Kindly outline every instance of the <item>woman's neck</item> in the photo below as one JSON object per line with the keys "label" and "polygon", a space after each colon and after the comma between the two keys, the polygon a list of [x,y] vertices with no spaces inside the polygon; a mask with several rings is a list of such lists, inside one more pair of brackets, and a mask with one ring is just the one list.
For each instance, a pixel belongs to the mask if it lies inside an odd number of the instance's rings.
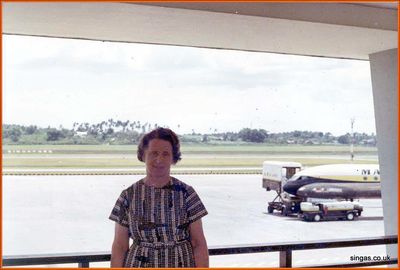
{"label": "woman's neck", "polygon": [[146,176],[144,179],[144,182],[146,185],[155,187],[160,188],[165,186],[172,181],[171,177],[170,176],[166,177],[158,177],[160,178],[150,176]]}

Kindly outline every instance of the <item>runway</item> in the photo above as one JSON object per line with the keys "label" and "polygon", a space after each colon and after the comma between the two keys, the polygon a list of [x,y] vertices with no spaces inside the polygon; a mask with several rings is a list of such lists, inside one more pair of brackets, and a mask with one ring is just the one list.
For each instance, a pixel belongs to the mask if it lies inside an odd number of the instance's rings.
{"label": "runway", "polygon": [[[121,191],[142,177],[141,175],[111,176],[104,175],[100,176],[3,176],[3,255],[109,251],[111,247],[114,225],[108,218],[111,209]],[[313,240],[345,239],[357,237],[384,236],[383,213],[381,200],[360,200],[364,207],[363,215],[355,221],[331,221],[315,223],[304,222],[294,217],[284,217],[278,214],[266,214],[266,205],[275,195],[272,191],[268,192],[261,187],[261,175],[176,175],[176,177],[191,185],[197,190],[209,213],[203,220],[203,226],[209,246],[234,245],[306,241]],[[370,246],[372,247],[342,248],[319,250],[297,251],[293,253],[293,266],[300,266],[329,263],[349,263],[351,255],[367,256],[386,255],[385,246]],[[278,253],[262,254],[215,256],[210,258],[210,267],[278,267]],[[92,266],[105,266],[109,264],[100,263]]]}

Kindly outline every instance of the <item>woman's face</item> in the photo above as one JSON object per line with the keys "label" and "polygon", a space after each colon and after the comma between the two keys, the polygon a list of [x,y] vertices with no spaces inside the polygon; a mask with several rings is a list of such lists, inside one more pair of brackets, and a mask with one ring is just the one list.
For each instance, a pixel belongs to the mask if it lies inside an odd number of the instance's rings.
{"label": "woman's face", "polygon": [[152,139],[149,143],[148,148],[144,152],[144,159],[146,166],[146,171],[148,176],[153,177],[170,177],[170,168],[173,163],[172,147],[171,143],[165,140],[157,139]]}

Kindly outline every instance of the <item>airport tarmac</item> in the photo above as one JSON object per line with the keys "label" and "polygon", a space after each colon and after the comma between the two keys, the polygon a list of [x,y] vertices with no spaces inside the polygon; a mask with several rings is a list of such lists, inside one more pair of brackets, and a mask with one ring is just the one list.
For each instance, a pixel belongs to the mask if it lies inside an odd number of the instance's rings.
{"label": "airport tarmac", "polygon": [[[22,254],[32,254],[109,251],[111,247],[114,223],[107,218],[121,190],[143,177],[139,175],[125,176],[3,176],[3,255]],[[271,214],[266,213],[267,202],[272,200],[276,194],[272,191],[268,192],[261,187],[261,175],[176,175],[176,177],[193,186],[199,194],[209,213],[202,221],[209,247],[215,246],[307,241],[316,240],[343,239],[384,235],[382,201],[377,199],[359,201],[365,207],[362,216],[353,221],[304,222],[295,217],[284,217],[277,213]],[[350,256],[386,256],[385,246],[366,247],[297,251],[293,252],[293,266],[301,266],[334,263],[350,263]],[[257,253],[259,254],[215,256],[210,257],[210,267],[278,267],[278,253]],[[94,263],[93,266],[105,266],[109,263]]]}

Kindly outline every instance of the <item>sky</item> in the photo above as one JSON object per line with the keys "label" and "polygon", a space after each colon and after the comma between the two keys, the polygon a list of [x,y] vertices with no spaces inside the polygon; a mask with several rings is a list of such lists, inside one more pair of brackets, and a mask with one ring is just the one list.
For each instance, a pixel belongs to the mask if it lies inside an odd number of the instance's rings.
{"label": "sky", "polygon": [[336,136],[351,132],[351,118],[355,119],[354,132],[376,133],[369,62],[365,61],[326,58],[202,48],[50,38],[3,35],[3,124],[31,125],[72,128],[74,122],[95,124],[108,119],[138,121],[170,127],[180,134],[195,132],[203,133],[232,131],[236,132],[243,128],[265,129],[269,132],[282,132],[298,130],[329,132]]}

